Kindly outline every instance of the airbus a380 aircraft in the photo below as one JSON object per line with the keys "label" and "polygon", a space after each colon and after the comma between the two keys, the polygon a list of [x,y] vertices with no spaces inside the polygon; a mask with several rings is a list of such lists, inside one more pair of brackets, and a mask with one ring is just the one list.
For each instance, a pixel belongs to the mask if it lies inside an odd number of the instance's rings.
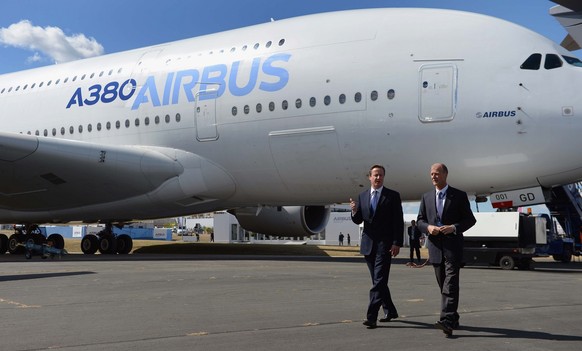
{"label": "airbus a380 aircraft", "polygon": [[[475,196],[520,189],[540,189],[573,182],[581,178],[582,62],[551,41],[517,25],[478,14],[432,9],[373,9],[309,15],[131,51],[0,76],[0,222],[26,224],[77,221],[117,224],[139,219],[158,218],[229,209],[247,229],[271,235],[307,235],[324,229],[328,216],[327,204],[343,202],[369,185],[365,172],[374,162],[387,166],[387,185],[399,191],[405,200],[417,200],[430,186],[427,170],[436,161],[445,162],[452,171],[451,182]],[[110,250],[116,242],[109,230],[82,243],[83,251]],[[11,248],[27,238],[18,233],[11,238]],[[121,241],[122,252],[132,243]]]}

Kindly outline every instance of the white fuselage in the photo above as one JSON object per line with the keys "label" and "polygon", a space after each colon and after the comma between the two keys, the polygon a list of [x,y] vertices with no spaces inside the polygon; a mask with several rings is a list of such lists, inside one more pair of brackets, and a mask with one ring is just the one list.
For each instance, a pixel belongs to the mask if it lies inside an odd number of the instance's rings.
{"label": "white fuselage", "polygon": [[[449,183],[474,195],[541,185],[549,187],[582,179],[579,130],[582,123],[582,68],[565,63],[557,69],[543,68],[545,55],[569,55],[556,44],[522,27],[489,17],[462,12],[421,9],[373,9],[305,16],[91,59],[0,76],[0,124],[2,133],[26,133],[41,140],[72,140],[96,145],[133,146],[194,154],[213,168],[187,187],[182,178],[180,194],[173,198],[159,186],[142,194],[138,189],[121,198],[99,196],[107,188],[79,187],[74,195],[84,199],[69,207],[58,202],[58,189],[26,195],[32,205],[11,207],[9,199],[0,202],[0,220],[68,220],[154,218],[246,206],[269,205],[319,205],[346,201],[369,185],[366,174],[370,166],[377,163],[386,166],[386,185],[400,192],[404,200],[416,200],[431,187],[429,172],[431,163],[445,162],[450,170]],[[534,52],[542,55],[542,68],[535,70],[519,68]],[[6,183],[0,194],[17,194]],[[66,164],[67,172],[77,172],[74,165]]]}

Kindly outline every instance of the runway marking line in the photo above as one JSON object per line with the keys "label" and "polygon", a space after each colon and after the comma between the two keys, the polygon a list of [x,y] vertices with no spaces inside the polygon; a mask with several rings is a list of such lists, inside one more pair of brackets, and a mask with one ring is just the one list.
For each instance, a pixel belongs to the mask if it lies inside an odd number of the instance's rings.
{"label": "runway marking line", "polygon": [[29,305],[6,299],[0,298],[0,303],[3,304],[7,304],[16,306],[18,308],[39,308],[42,306],[38,305]]}

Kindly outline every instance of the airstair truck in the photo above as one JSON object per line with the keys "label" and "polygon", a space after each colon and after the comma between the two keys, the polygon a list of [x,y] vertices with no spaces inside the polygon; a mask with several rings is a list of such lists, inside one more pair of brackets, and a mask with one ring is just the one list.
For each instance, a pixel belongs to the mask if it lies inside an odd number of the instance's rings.
{"label": "airstair truck", "polygon": [[516,267],[520,269],[530,269],[537,245],[546,243],[546,218],[538,216],[531,216],[515,212],[492,212],[488,213],[474,213],[477,220],[475,225],[464,233],[464,265],[486,265],[499,266],[503,269],[510,270]]}

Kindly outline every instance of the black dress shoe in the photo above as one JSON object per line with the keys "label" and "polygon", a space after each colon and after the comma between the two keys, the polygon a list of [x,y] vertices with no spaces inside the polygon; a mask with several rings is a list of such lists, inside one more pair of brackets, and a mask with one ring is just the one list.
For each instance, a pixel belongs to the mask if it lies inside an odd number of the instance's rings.
{"label": "black dress shoe", "polygon": [[377,326],[376,322],[371,321],[367,320],[364,320],[363,325],[367,326],[369,330],[370,329],[373,329],[377,327]]}
{"label": "black dress shoe", "polygon": [[435,324],[435,328],[436,328],[443,331],[444,334],[448,337],[452,336],[453,332],[453,329],[450,324],[446,321],[437,321]]}
{"label": "black dress shoe", "polygon": [[385,314],[384,317],[379,319],[379,322],[389,322],[393,319],[395,319],[399,317],[398,314]]}

